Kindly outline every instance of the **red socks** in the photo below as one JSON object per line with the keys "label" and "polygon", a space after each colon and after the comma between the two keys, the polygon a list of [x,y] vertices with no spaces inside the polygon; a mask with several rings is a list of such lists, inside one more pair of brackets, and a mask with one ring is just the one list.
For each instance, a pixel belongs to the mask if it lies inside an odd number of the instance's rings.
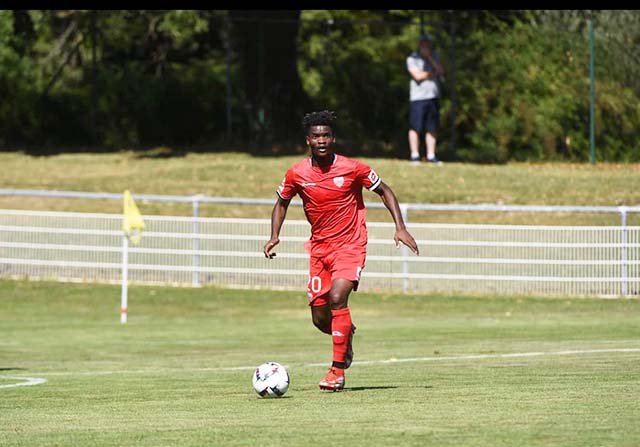
{"label": "red socks", "polygon": [[333,344],[333,366],[344,369],[345,367],[345,360],[348,347],[347,341],[352,327],[352,321],[349,308],[345,308],[331,311],[332,315],[332,321],[331,325]]}

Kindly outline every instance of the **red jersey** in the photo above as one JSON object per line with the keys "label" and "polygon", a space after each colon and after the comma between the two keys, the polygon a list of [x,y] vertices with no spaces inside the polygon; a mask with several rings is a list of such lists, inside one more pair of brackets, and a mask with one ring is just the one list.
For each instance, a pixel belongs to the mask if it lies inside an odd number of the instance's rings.
{"label": "red jersey", "polygon": [[311,157],[295,164],[289,169],[277,190],[278,195],[285,200],[289,200],[297,194],[301,197],[306,217],[311,225],[311,252],[315,253],[338,248],[343,245],[358,245],[365,246],[367,242],[366,211],[362,194],[363,187],[373,192],[380,184],[381,180],[375,171],[366,164],[334,153],[334,161],[330,166],[323,168],[313,166]]}

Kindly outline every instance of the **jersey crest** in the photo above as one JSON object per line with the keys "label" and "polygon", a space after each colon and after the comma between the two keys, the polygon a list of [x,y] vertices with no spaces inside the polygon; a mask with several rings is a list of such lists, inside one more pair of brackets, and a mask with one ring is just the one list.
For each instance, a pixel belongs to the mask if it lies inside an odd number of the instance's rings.
{"label": "jersey crest", "polygon": [[375,184],[379,179],[379,177],[376,172],[372,169],[371,169],[369,173],[368,178],[371,182],[373,184]]}

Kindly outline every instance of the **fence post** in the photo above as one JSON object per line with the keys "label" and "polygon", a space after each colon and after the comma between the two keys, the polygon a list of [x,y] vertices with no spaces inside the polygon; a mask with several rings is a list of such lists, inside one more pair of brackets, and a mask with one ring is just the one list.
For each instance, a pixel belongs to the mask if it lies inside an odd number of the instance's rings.
{"label": "fence post", "polygon": [[125,324],[127,322],[128,308],[128,242],[128,238],[125,234],[123,237],[122,254],[122,258],[121,299],[121,307],[120,318],[121,324]]}
{"label": "fence post", "polygon": [[[401,255],[403,259],[402,264],[403,290],[403,292],[407,292],[409,285],[409,280],[408,276],[409,272],[409,264],[408,257],[410,254],[408,247],[401,243]],[[408,204],[400,204],[401,215],[402,215],[404,222],[408,225]]]}
{"label": "fence post", "polygon": [[192,197],[192,210],[193,214],[192,231],[192,248],[193,252],[192,259],[192,265],[193,269],[192,276],[192,287],[200,287],[200,281],[199,269],[200,265],[200,257],[199,253],[200,247],[200,238],[199,215],[199,195]]}
{"label": "fence post", "polygon": [[622,283],[622,296],[629,296],[628,262],[628,240],[627,217],[627,207],[622,206],[619,208],[621,215],[622,235],[621,239],[622,245],[621,251]]}

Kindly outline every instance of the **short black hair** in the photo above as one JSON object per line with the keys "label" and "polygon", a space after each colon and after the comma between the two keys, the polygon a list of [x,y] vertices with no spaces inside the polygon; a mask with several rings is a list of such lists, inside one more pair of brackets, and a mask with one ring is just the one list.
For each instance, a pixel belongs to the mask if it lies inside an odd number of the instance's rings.
{"label": "short black hair", "polygon": [[327,110],[322,111],[306,113],[302,121],[302,125],[305,135],[308,135],[310,127],[315,126],[330,126],[333,130],[333,123],[337,118],[335,112]]}

